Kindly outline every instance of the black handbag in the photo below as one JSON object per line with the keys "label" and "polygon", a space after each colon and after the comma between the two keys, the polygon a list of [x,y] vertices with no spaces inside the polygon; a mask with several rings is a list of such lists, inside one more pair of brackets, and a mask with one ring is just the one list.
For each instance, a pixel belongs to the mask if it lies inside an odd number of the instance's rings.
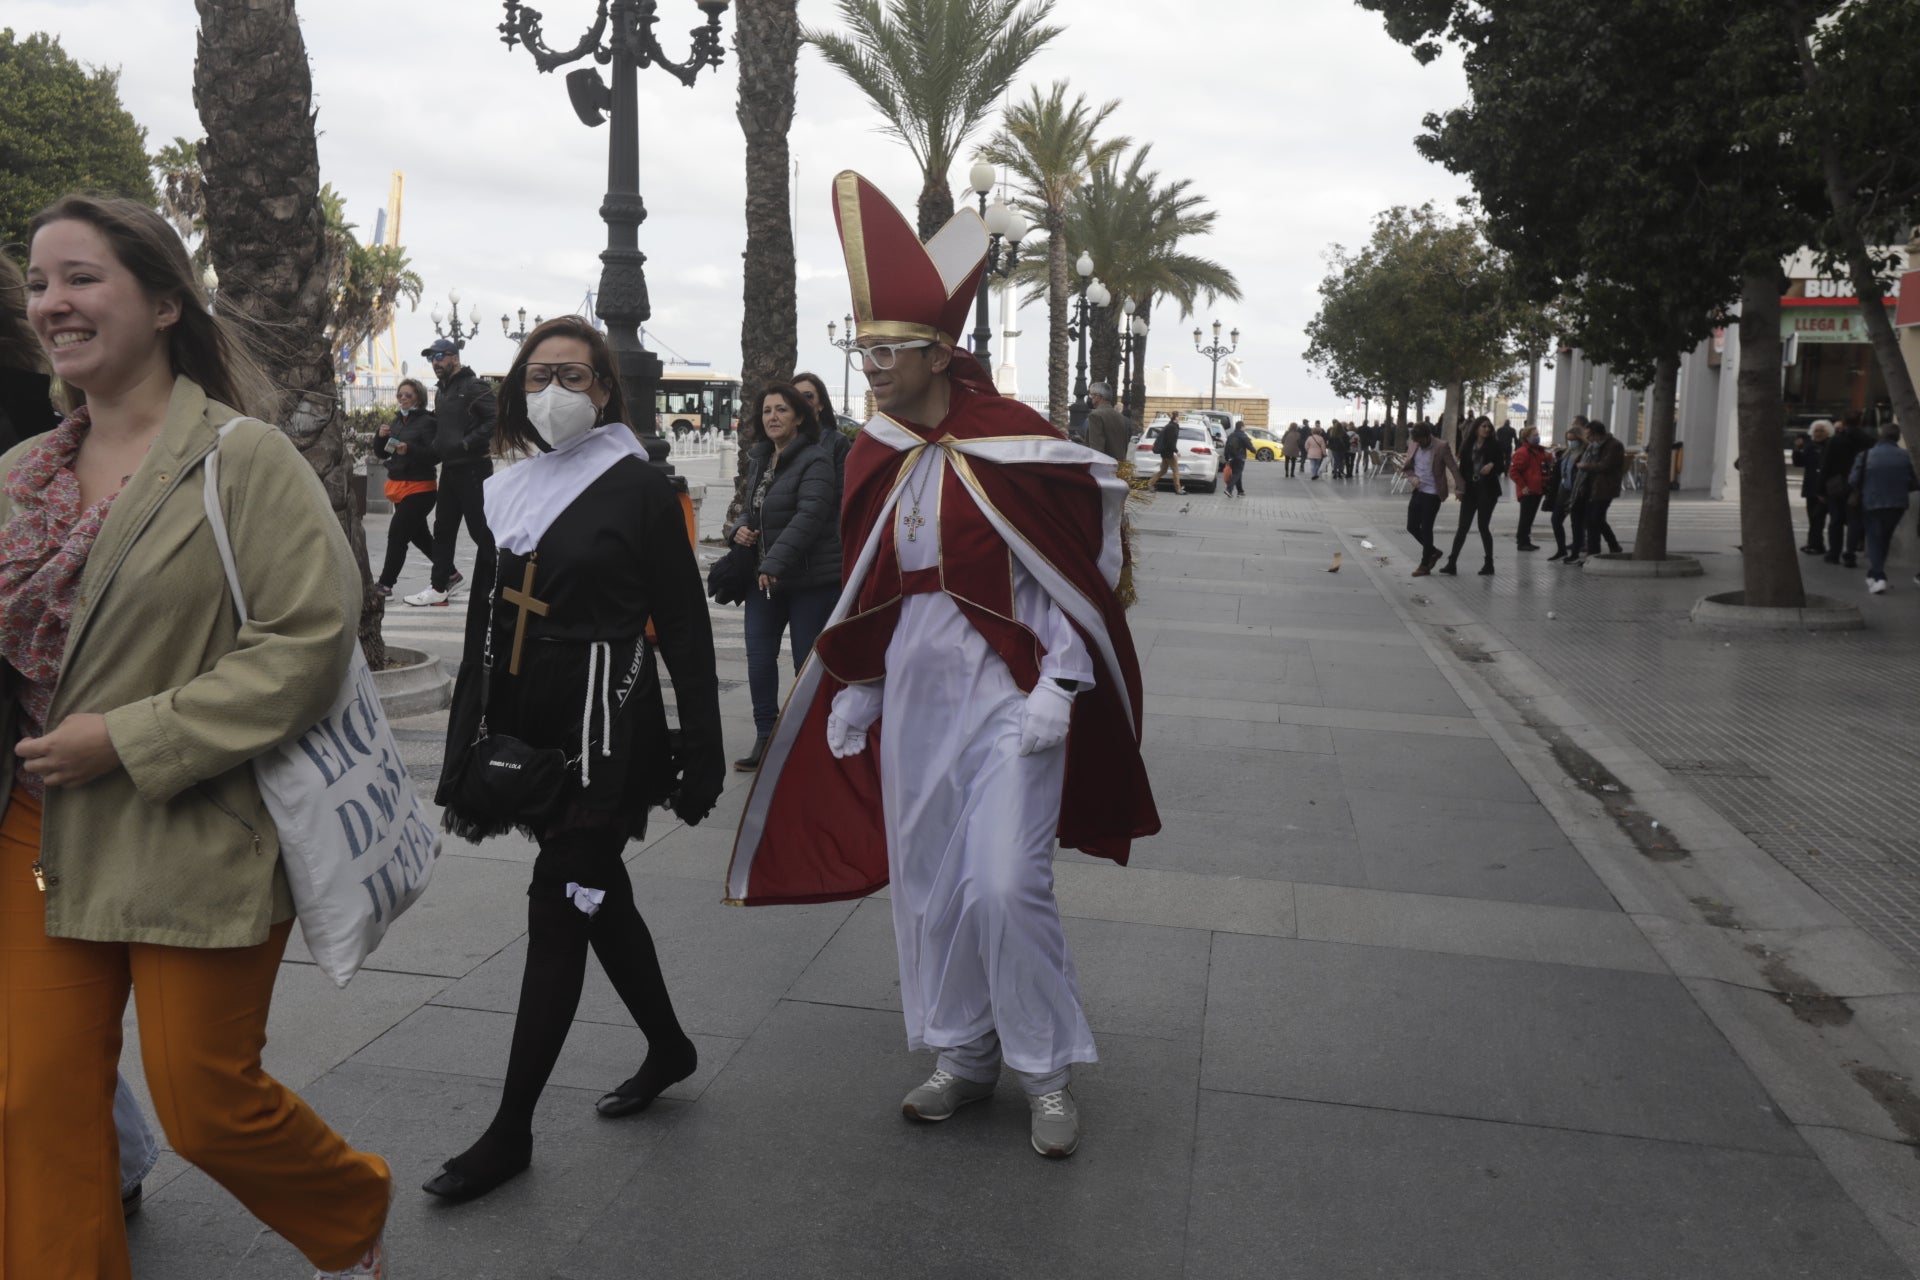
{"label": "black handbag", "polygon": [[[487,715],[494,669],[492,647],[495,609],[499,593],[498,567],[489,606],[480,674],[480,719],[475,738],[465,754],[454,794],[455,807],[479,822],[535,825],[558,810],[569,771],[580,762],[557,748],[538,748],[515,736],[490,731]],[[647,648],[644,638],[637,643],[633,666],[603,734],[608,736],[636,686]]]}
{"label": "black handbag", "polygon": [[712,600],[723,605],[742,604],[755,586],[758,572],[757,548],[731,543],[726,553],[710,567],[707,582],[707,593]]}

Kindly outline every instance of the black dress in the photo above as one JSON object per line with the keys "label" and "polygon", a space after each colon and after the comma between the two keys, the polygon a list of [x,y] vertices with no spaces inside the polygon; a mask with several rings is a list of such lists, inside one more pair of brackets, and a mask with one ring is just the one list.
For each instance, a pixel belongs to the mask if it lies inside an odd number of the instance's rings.
{"label": "black dress", "polygon": [[[476,841],[516,827],[543,844],[564,831],[619,829],[627,839],[644,835],[650,808],[671,801],[683,816],[702,817],[720,793],[724,774],[715,664],[705,593],[677,499],[663,474],[637,457],[622,458],[580,493],[546,530],[531,557],[500,550],[496,582],[474,593],[469,609],[466,646],[450,712],[446,765],[438,791],[446,830]],[[489,612],[492,616],[492,684],[487,716],[490,732],[515,735],[536,748],[559,747],[570,760],[566,782],[554,810],[509,823],[462,810],[456,784],[481,722],[480,692]],[[545,616],[528,615],[520,675],[509,671],[520,609],[500,598],[502,587],[520,590],[529,558],[537,561],[532,596],[548,606]],[[664,657],[674,687],[679,729],[670,731],[655,656]],[[651,621],[657,641],[644,638]]]}

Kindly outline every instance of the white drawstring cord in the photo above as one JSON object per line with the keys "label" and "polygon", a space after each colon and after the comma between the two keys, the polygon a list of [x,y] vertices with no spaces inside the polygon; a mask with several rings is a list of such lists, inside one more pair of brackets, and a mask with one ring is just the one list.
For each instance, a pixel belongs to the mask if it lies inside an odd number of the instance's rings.
{"label": "white drawstring cord", "polygon": [[590,785],[591,734],[596,678],[599,682],[601,714],[607,740],[602,743],[602,757],[611,757],[611,717],[610,691],[612,650],[610,642],[590,642],[588,647],[589,659],[585,702],[582,721],[581,770],[583,788]]}

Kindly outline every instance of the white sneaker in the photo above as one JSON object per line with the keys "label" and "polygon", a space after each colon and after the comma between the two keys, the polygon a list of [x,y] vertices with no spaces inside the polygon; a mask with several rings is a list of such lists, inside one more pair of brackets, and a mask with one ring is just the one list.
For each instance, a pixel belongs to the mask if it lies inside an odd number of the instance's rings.
{"label": "white sneaker", "polygon": [[430,585],[417,593],[404,597],[405,603],[411,606],[419,607],[446,606],[450,598],[450,592],[435,590]]}
{"label": "white sneaker", "polygon": [[383,1234],[356,1263],[343,1270],[315,1270],[314,1280],[384,1280],[389,1280],[389,1274],[385,1266],[384,1239]]}
{"label": "white sneaker", "polygon": [[1868,578],[1868,589],[1871,594],[1878,595],[1887,593],[1888,588],[1886,580],[1878,578]]}

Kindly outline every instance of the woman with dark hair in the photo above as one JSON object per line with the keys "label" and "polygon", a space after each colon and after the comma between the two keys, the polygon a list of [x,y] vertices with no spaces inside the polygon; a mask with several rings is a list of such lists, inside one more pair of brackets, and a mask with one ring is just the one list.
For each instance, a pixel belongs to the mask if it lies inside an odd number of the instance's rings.
{"label": "woman with dark hair", "polygon": [[1518,444],[1512,454],[1507,474],[1513,482],[1519,503],[1519,523],[1516,538],[1519,551],[1534,551],[1539,547],[1531,541],[1531,533],[1536,516],[1548,489],[1548,474],[1553,464],[1553,455],[1540,444],[1538,429],[1530,421],[1518,432]]}
{"label": "woman with dark hair", "polygon": [[409,546],[419,548],[431,563],[434,548],[427,523],[436,501],[436,457],[432,445],[439,426],[427,407],[427,392],[421,381],[410,377],[401,380],[395,392],[399,410],[393,422],[381,425],[375,443],[376,452],[387,467],[385,494],[394,509],[389,523],[387,551],[376,589],[383,598],[391,596],[404,565]]}
{"label": "woman with dark hair", "polygon": [[739,520],[724,531],[730,542],[759,549],[758,591],[748,593],[745,609],[746,643],[756,736],[750,754],[734,762],[737,771],[756,771],[779,716],[779,648],[783,632],[789,633],[795,672],[803,665],[838,598],[841,585],[841,546],[839,536],[839,488],[833,465],[819,443],[826,434],[800,388],[783,384],[764,389],[755,410],[765,439],[753,451],[746,489],[749,501]]}
{"label": "woman with dark hair", "polygon": [[[526,337],[501,386],[493,445],[496,455],[532,454],[485,480],[483,506],[498,549],[497,570],[470,602],[466,645],[449,722],[446,763],[437,797],[447,830],[476,841],[517,829],[539,844],[528,892],[527,952],[502,1096],[489,1128],[423,1186],[432,1195],[459,1202],[482,1195],[529,1167],[532,1114],[573,1023],[590,948],[648,1041],[648,1054],[636,1073],[596,1103],[609,1119],[639,1112],[698,1065],[695,1047],[678,1023],[649,930],[637,909],[622,856],[630,839],[645,835],[650,809],[665,804],[690,825],[709,814],[721,790],[724,772],[715,666],[706,598],[678,499],[629,426],[619,381],[606,340],[583,318],[568,315],[545,321]],[[655,652],[666,658],[679,710],[678,746],[669,733]]]}
{"label": "woman with dark hair", "polygon": [[1511,464],[1495,432],[1490,418],[1483,416],[1475,421],[1464,440],[1458,466],[1463,479],[1460,495],[1462,507],[1450,554],[1438,572],[1449,575],[1457,574],[1457,559],[1473,525],[1477,525],[1484,552],[1484,563],[1479,572],[1482,576],[1493,575],[1493,541],[1489,526],[1492,513],[1501,496],[1501,480]]}
{"label": "woman with dark hair", "polygon": [[56,425],[60,419],[51,401],[51,378],[47,368],[45,356],[26,319],[27,289],[25,278],[9,256],[0,251],[0,450],[5,450]]}
{"label": "woman with dark hair", "polygon": [[[344,534],[313,471],[281,431],[244,415],[273,413],[271,389],[224,318],[209,311],[177,233],[153,211],[131,200],[69,196],[31,219],[28,321],[77,408],[59,426],[0,457],[0,656],[6,659],[0,730],[0,1070],[0,1270],[10,1276],[129,1276],[112,1117],[125,1000],[137,997],[141,1051],[155,1109],[171,1144],[322,1269],[340,1275],[381,1275],[391,1179],[384,1161],[354,1149],[260,1065],[271,999],[294,914],[273,825],[251,767],[252,758],[300,734],[328,711],[346,673],[357,627],[361,590]],[[201,465],[217,448],[219,492],[251,621],[236,616],[202,496]]]}
{"label": "woman with dark hair", "polygon": [[852,444],[847,435],[840,430],[836,413],[824,381],[815,373],[802,372],[795,375],[793,384],[814,412],[819,425],[819,445],[835,465],[836,495],[843,490],[845,463]]}

